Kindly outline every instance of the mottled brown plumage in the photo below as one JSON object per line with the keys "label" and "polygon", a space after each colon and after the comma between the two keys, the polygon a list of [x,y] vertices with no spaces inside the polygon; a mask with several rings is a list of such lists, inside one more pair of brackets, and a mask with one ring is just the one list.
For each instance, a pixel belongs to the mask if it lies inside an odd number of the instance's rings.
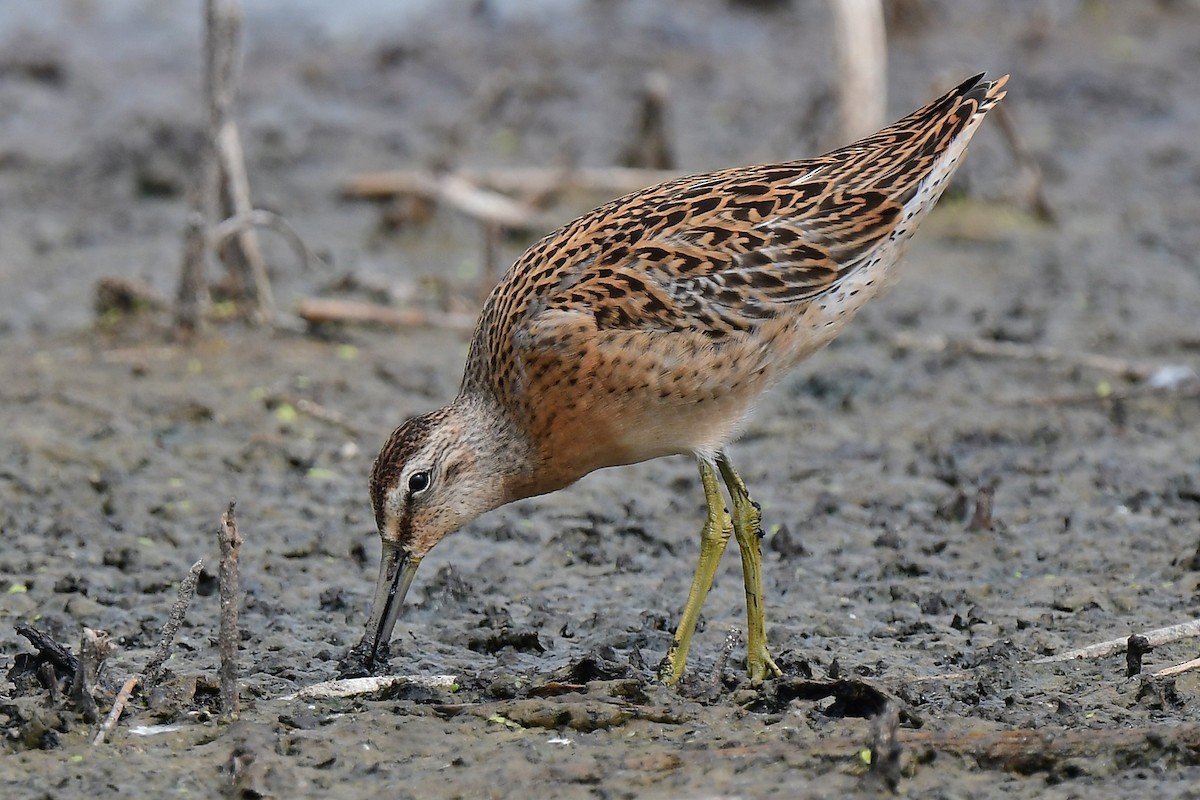
{"label": "mottled brown plumage", "polygon": [[[1003,97],[1005,78],[986,83],[980,75],[873,136],[818,158],[680,178],[612,201],[540,240],[517,261],[491,293],[475,331],[459,396],[450,405],[398,427],[380,453],[371,477],[371,496],[385,549],[385,562],[368,635],[380,642],[390,637],[401,570],[409,581],[418,562],[439,540],[481,513],[510,501],[563,488],[593,470],[678,453],[694,453],[700,461],[709,508],[704,559],[718,558],[732,527],[746,562],[756,560],[758,515],[722,450],[736,435],[757,398],[799,360],[828,343],[861,306],[890,282],[905,242],[944,188],[985,113]],[[772,665],[766,651],[759,607],[750,609],[750,672],[760,679]],[[702,560],[681,628],[690,628],[703,598],[708,562]],[[691,629],[679,633],[664,677],[678,680]],[[717,468],[733,499],[733,518],[713,508],[720,502]],[[746,572],[748,605],[761,602],[756,576]]]}

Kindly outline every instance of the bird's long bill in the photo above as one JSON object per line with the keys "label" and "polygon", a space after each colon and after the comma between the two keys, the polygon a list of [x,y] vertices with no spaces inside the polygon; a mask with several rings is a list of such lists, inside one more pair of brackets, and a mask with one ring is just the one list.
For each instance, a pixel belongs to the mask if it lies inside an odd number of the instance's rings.
{"label": "bird's long bill", "polygon": [[383,541],[380,570],[371,614],[363,640],[374,640],[367,658],[368,668],[372,667],[376,661],[380,647],[389,642],[405,597],[420,563],[420,559],[411,557],[402,547],[395,543]]}

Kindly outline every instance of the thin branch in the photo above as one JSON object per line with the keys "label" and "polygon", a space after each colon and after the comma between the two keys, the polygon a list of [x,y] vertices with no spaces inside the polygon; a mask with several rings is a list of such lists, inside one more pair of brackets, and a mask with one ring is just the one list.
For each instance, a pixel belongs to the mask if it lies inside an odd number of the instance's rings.
{"label": "thin branch", "polygon": [[423,309],[399,309],[380,304],[329,298],[308,298],[301,302],[297,311],[298,316],[310,325],[334,323],[372,325],[401,330],[420,328],[429,328],[468,331],[473,329],[475,321],[471,316],[451,312],[431,311]]}
{"label": "thin branch", "polygon": [[1200,668],[1200,657],[1186,662],[1162,669],[1154,673],[1154,677],[1169,677]]}
{"label": "thin branch", "polygon": [[294,693],[281,697],[280,700],[306,700],[342,698],[374,693],[396,686],[408,685],[439,689],[452,689],[457,683],[457,675],[412,675],[406,676],[388,675],[373,677],[342,679],[322,682],[305,687]]}
{"label": "thin branch", "polygon": [[[681,177],[680,171],[617,167],[581,168],[511,167],[484,169],[461,169],[455,173],[471,184],[507,195],[522,195],[542,197],[569,190],[618,196]],[[426,194],[424,189],[432,175],[424,170],[394,170],[360,173],[352,176],[340,189],[344,198],[377,201],[390,199],[403,194]]]}
{"label": "thin branch", "polygon": [[198,579],[203,566],[202,558],[193,564],[188,573],[180,583],[177,592],[177,597],[171,609],[168,619],[163,628],[156,650],[143,669],[144,685],[149,688],[155,687],[161,677],[161,668],[169,656],[171,646],[182,624],[195,592]]}
{"label": "thin branch", "polygon": [[743,636],[740,628],[734,626],[729,629],[725,638],[722,648],[717,657],[710,677],[709,688],[710,695],[717,696],[723,688],[726,664]]}
{"label": "thin branch", "polygon": [[[204,55],[204,88],[208,109],[205,134],[199,154],[196,179],[189,192],[189,212],[184,234],[183,261],[177,297],[176,319],[181,328],[194,331],[200,325],[209,300],[206,274],[209,254],[226,241],[227,236],[211,237],[205,233],[216,221],[223,206],[234,220],[248,218],[254,213],[243,151],[237,126],[231,114],[240,63],[243,14],[240,0],[205,0]],[[254,305],[252,318],[269,323],[274,313],[274,302],[265,262],[254,225],[234,225],[235,246],[221,248],[222,256],[241,296],[250,298]]]}
{"label": "thin branch", "polygon": [[318,420],[339,428],[348,435],[356,437],[362,434],[362,430],[343,414],[306,398],[294,397],[283,395],[272,395],[266,399],[267,408],[273,409],[286,404],[292,406],[297,411]]}
{"label": "thin branch", "polygon": [[834,0],[832,5],[839,72],[839,136],[844,144],[876,131],[884,122],[886,103],[887,50],[882,0]]}
{"label": "thin branch", "polygon": [[479,186],[464,176],[457,174],[438,175],[431,173],[412,172],[398,175],[407,179],[407,185],[398,186],[397,194],[410,194],[424,197],[449,206],[469,217],[487,223],[492,223],[508,229],[533,230],[550,227],[537,210],[505,195]]}
{"label": "thin branch", "polygon": [[[217,134],[216,149],[224,180],[227,208],[235,218],[249,214],[254,210],[251,202],[249,180],[237,125],[232,119],[226,119]],[[256,232],[253,227],[244,227],[237,234],[238,267],[244,271],[242,281],[257,306],[257,314],[265,321],[269,321],[274,314],[274,302],[266,267]]]}
{"label": "thin branch", "polygon": [[482,308],[495,285],[501,272],[499,251],[502,228],[494,222],[486,222],[481,225],[483,238],[483,246],[482,261],[478,291],[478,305]]}
{"label": "thin branch", "polygon": [[[1038,664],[1062,662],[1082,659],[1101,658],[1124,652],[1128,645],[1129,637],[1125,636],[1057,654],[1034,659],[1031,663]],[[1154,630],[1143,633],[1147,645],[1153,648],[1187,638],[1200,636],[1200,618],[1191,621]]]}
{"label": "thin branch", "polygon": [[84,627],[82,636],[78,666],[71,685],[70,697],[88,722],[97,722],[100,718],[99,710],[94,697],[95,685],[104,662],[116,649],[109,635],[105,632]]}
{"label": "thin branch", "polygon": [[[189,192],[191,210],[186,219],[183,237],[183,251],[180,281],[176,296],[176,324],[185,331],[194,331],[199,328],[210,301],[206,278],[208,249],[205,245],[205,215],[202,206],[205,192],[202,187]],[[202,153],[198,170],[203,174],[198,182],[203,185],[209,181],[208,172],[217,173],[205,164],[206,157]]]}
{"label": "thin branch", "polygon": [[235,502],[231,501],[222,518],[218,536],[221,555],[219,572],[220,622],[218,639],[220,655],[220,698],[222,713],[227,718],[236,718],[241,710],[238,689],[238,647],[240,638],[238,620],[240,603],[239,554],[242,538],[238,530],[235,512]]}
{"label": "thin branch", "polygon": [[92,741],[92,746],[98,746],[104,743],[105,739],[115,728],[125,707],[128,703],[136,686],[141,678],[136,675],[128,678],[118,694],[109,713],[97,731]]}
{"label": "thin branch", "polygon": [[1092,405],[1098,403],[1112,403],[1118,401],[1128,401],[1143,398],[1171,398],[1180,399],[1200,397],[1200,383],[1195,382],[1194,377],[1182,383],[1159,383],[1152,378],[1146,383],[1129,388],[1115,389],[1101,393],[1094,391],[1043,396],[1027,401],[1031,404],[1044,407],[1064,407]]}
{"label": "thin branch", "polygon": [[219,205],[220,173],[217,142],[232,103],[233,88],[232,83],[236,70],[238,33],[241,23],[240,7],[237,0],[206,0],[204,38],[204,89],[208,111],[205,134],[199,151],[195,182],[189,192],[189,212],[185,226],[182,268],[177,296],[176,322],[184,330],[196,330],[200,325],[209,300],[206,276],[209,251],[205,242],[205,230],[210,221],[216,218]]}
{"label": "thin branch", "polygon": [[93,746],[101,745],[116,726],[135,689],[139,682],[148,687],[152,687],[159,681],[161,668],[169,654],[169,649],[181,625],[194,594],[197,581],[203,565],[203,560],[199,560],[191,568],[179,585],[176,600],[172,607],[168,620],[164,626],[158,646],[145,667],[142,674],[129,677],[124,683],[107,716],[97,731],[92,741]]}
{"label": "thin branch", "polygon": [[299,258],[303,267],[307,270],[315,266],[325,266],[324,262],[307,244],[291,224],[282,216],[273,212],[261,209],[251,209],[226,219],[209,229],[208,236],[209,246],[215,249],[220,247],[228,238],[240,235],[247,230],[258,227],[274,230],[284,238]]}
{"label": "thin branch", "polygon": [[903,747],[898,739],[900,719],[899,707],[893,702],[888,700],[881,711],[871,719],[871,739],[870,752],[871,756],[869,774],[882,783],[893,793],[897,790],[901,777]]}
{"label": "thin branch", "polygon": [[630,167],[653,169],[672,169],[676,163],[668,129],[668,105],[671,95],[669,79],[666,73],[656,70],[646,75],[639,102],[638,117],[629,141],[618,158],[622,164]]}
{"label": "thin branch", "polygon": [[979,488],[976,493],[974,510],[967,529],[972,532],[993,531],[993,511],[995,491],[995,486],[990,485]]}

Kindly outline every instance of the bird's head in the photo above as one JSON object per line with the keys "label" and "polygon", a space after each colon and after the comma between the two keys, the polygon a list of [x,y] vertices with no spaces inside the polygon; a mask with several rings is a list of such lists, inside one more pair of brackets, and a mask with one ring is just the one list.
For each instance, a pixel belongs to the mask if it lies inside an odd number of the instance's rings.
{"label": "bird's head", "polygon": [[442,409],[410,419],[393,432],[375,460],[368,487],[382,546],[380,571],[364,644],[370,643],[366,666],[372,667],[380,647],[389,641],[405,596],[422,558],[441,540],[480,515],[511,500],[512,442],[490,409],[474,404],[457,402]]}

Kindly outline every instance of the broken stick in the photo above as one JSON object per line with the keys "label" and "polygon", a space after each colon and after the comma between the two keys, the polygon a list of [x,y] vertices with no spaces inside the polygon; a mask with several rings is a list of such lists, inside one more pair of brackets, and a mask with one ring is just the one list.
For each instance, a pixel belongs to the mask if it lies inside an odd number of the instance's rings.
{"label": "broken stick", "polygon": [[[274,303],[266,266],[255,227],[247,226],[237,232],[234,247],[226,249],[224,257],[232,272],[239,272],[243,291],[256,306],[254,314],[260,322],[269,322],[274,310]],[[216,146],[225,191],[223,197],[223,212],[226,217],[242,217],[253,213],[249,182],[237,125],[233,118],[225,120],[217,135]],[[240,10],[238,16],[238,32],[240,32]]]}
{"label": "broken stick", "polygon": [[169,654],[169,649],[178,631],[195,592],[196,583],[203,565],[203,559],[194,564],[181,582],[177,592],[177,597],[161,635],[159,643],[141,675],[130,676],[123,685],[105,719],[98,729],[92,741],[93,746],[101,745],[116,726],[135,689],[139,682],[148,687],[156,685],[160,677],[161,669]]}
{"label": "broken stick", "polygon": [[1200,668],[1200,658],[1196,658],[1170,667],[1164,668],[1154,673],[1154,677],[1169,677]]}
{"label": "broken stick", "polygon": [[193,598],[200,573],[203,567],[203,559],[196,561],[178,587],[176,599],[171,609],[168,619],[163,628],[159,642],[154,653],[147,663],[143,671],[145,686],[152,687],[156,685],[161,677],[161,669],[169,655],[170,648]]}
{"label": "broken stick", "polygon": [[[625,194],[680,177],[679,171],[618,167],[548,168],[544,167],[511,167],[484,169],[461,169],[456,174],[472,184],[498,193],[534,197],[542,197],[570,190],[614,196]],[[420,170],[396,170],[354,174],[341,188],[341,195],[348,199],[373,200],[388,200],[399,195],[415,193],[431,179],[431,173]]]}
{"label": "broken stick", "polygon": [[[1033,660],[1034,664],[1052,663],[1094,658],[1101,658],[1126,651],[1129,641],[1129,636],[1106,641],[1058,654],[1041,657]],[[1195,619],[1190,621],[1142,633],[1145,639],[1145,646],[1153,648],[1182,639],[1200,636],[1200,619]]]}
{"label": "broken stick", "polygon": [[729,629],[722,648],[716,659],[709,681],[709,691],[711,696],[716,697],[724,687],[725,668],[729,658],[743,636],[740,628],[734,626]]}
{"label": "broken stick", "polygon": [[473,329],[474,319],[468,315],[449,312],[436,312],[417,308],[399,309],[381,304],[330,298],[309,298],[301,301],[296,314],[309,325],[336,323],[370,325],[400,330],[419,328],[431,328],[468,331]]}
{"label": "broken stick", "polygon": [[300,260],[303,268],[308,269],[315,265],[324,265],[324,261],[311,249],[291,224],[281,215],[262,209],[252,209],[227,218],[208,231],[208,245],[217,250],[231,237],[240,235],[244,232],[256,228],[266,228],[274,230],[285,239]]}
{"label": "broken stick", "polygon": [[105,660],[115,651],[116,647],[107,633],[84,627],[82,636],[78,666],[70,690],[70,696],[86,720],[93,723],[98,721],[100,717],[94,694],[99,673]]}
{"label": "broken stick", "polygon": [[899,785],[902,774],[902,762],[903,748],[898,739],[898,730],[900,722],[899,708],[895,702],[888,700],[881,711],[871,718],[871,738],[869,775],[881,782],[891,792],[895,793]]}
{"label": "broken stick", "polygon": [[17,633],[29,641],[32,646],[37,650],[40,657],[64,675],[74,676],[79,671],[79,660],[65,648],[45,633],[28,625],[18,624],[14,627]]}
{"label": "broken stick", "polygon": [[435,675],[431,676],[415,675],[404,676],[398,675],[342,679],[322,682],[305,687],[294,693],[281,697],[280,700],[308,700],[342,698],[375,693],[398,685],[403,686],[410,685],[438,689],[451,689],[457,684],[457,677],[453,675]]}
{"label": "broken stick", "polygon": [[220,683],[220,705],[225,718],[236,718],[240,711],[237,652],[240,638],[238,620],[240,601],[240,584],[238,560],[242,539],[238,531],[235,513],[235,501],[231,500],[227,510],[222,516],[218,537],[221,555],[219,571],[220,621],[218,638],[220,657],[219,677]]}
{"label": "broken stick", "polygon": [[184,233],[183,262],[177,296],[176,319],[178,325],[186,330],[196,330],[200,325],[209,301],[207,281],[207,260],[210,251],[205,242],[207,225],[217,216],[219,207],[220,167],[218,159],[217,140],[232,101],[231,81],[235,70],[236,54],[236,32],[240,26],[240,8],[230,0],[205,0],[204,74],[204,90],[207,101],[206,129],[198,155],[194,184],[188,193],[189,212]]}
{"label": "broken stick", "polygon": [[887,49],[882,0],[836,0],[832,4],[834,20],[833,32],[837,50],[839,78],[839,136],[842,143],[853,141],[878,129],[884,122],[886,103]]}
{"label": "broken stick", "polygon": [[993,518],[993,512],[995,489],[994,485],[980,487],[977,491],[974,510],[967,529],[972,532],[992,531],[994,527]]}
{"label": "broken stick", "polygon": [[92,746],[98,746],[104,743],[105,739],[115,728],[124,709],[128,703],[140,677],[135,675],[128,678],[118,694],[106,718],[97,731],[92,741]]}

